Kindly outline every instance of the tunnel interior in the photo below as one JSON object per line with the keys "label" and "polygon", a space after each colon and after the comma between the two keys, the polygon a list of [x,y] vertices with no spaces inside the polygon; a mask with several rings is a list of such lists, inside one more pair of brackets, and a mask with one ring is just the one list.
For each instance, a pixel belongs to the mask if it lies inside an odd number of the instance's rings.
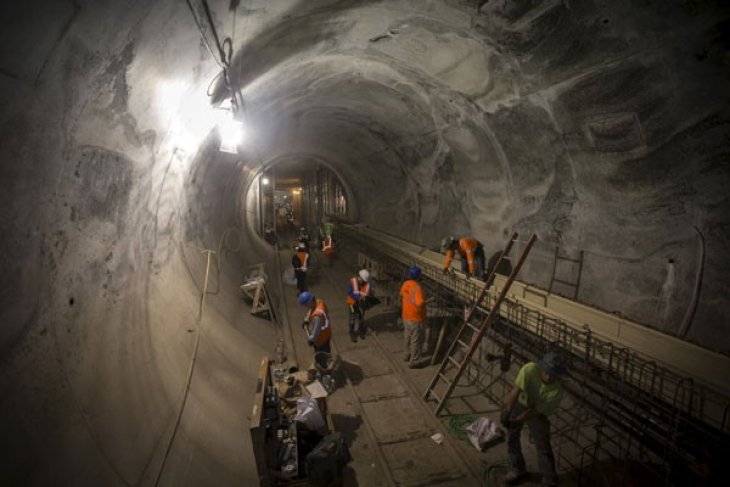
{"label": "tunnel interior", "polygon": [[[3,454],[0,483],[94,485],[230,485],[256,482],[251,443],[241,425],[249,408],[260,356],[273,352],[277,331],[270,321],[250,318],[237,290],[247,265],[273,260],[265,226],[276,225],[276,186],[301,200],[293,223],[315,233],[327,216],[359,223],[434,250],[444,235],[474,235],[491,255],[515,230],[539,239],[519,278],[542,289],[549,288],[556,254],[583,257],[577,300],[724,355],[730,353],[729,156],[730,99],[729,8],[722,1],[636,1],[308,0],[109,1],[69,0],[4,1],[0,34],[0,197],[3,228],[0,285],[0,440]],[[234,92],[245,136],[234,152],[220,152],[220,105]],[[554,292],[572,297],[574,289],[557,287]],[[561,269],[574,280],[574,268]]]}

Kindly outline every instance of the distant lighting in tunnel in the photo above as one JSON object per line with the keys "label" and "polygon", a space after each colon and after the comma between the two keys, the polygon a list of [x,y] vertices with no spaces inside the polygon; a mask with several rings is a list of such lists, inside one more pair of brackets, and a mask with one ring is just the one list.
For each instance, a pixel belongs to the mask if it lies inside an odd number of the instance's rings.
{"label": "distant lighting in tunnel", "polygon": [[270,181],[269,178],[265,177],[263,178],[262,179],[262,184],[264,185],[268,185]]}
{"label": "distant lighting in tunnel", "polygon": [[295,189],[291,191],[294,195],[296,195],[300,194],[301,190],[299,189]]}

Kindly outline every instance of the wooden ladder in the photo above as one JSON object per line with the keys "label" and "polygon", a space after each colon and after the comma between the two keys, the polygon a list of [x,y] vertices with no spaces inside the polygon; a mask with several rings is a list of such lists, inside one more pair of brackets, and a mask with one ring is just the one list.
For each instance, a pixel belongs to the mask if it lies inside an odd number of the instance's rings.
{"label": "wooden ladder", "polygon": [[[572,287],[574,290],[572,299],[576,300],[578,295],[582,271],[583,261],[583,251],[581,250],[577,259],[572,258],[564,255],[560,255],[559,248],[557,245],[555,251],[554,264],[548,292],[552,293],[554,284],[557,283],[567,287]],[[572,282],[562,279],[556,278],[557,269],[559,260],[569,262],[578,266],[576,281]]]}
{"label": "wooden ladder", "polygon": [[[507,244],[499,260],[490,273],[480,293],[467,312],[463,323],[440,366],[429,385],[423,397],[427,401],[432,398],[438,403],[434,414],[439,415],[469,363],[482,338],[496,317],[500,306],[537,238],[534,234],[530,237],[517,262],[500,293],[487,314],[478,325],[470,322],[475,311],[484,300],[488,292],[488,284],[491,280],[502,259],[507,256],[517,238],[518,234],[514,233]],[[439,382],[444,382],[447,386],[445,393],[440,398],[434,390]],[[450,379],[446,374],[446,370],[451,365],[456,366],[456,374]],[[463,351],[461,362],[454,356]],[[469,333],[473,333],[471,339],[465,338]]]}

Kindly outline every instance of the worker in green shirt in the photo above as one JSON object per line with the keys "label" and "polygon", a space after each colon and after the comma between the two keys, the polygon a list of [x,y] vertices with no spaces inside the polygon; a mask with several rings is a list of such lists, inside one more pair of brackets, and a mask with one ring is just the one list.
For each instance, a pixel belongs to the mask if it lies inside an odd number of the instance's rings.
{"label": "worker in green shirt", "polygon": [[507,429],[507,445],[509,461],[511,469],[503,480],[509,483],[516,483],[526,475],[526,467],[521,447],[521,430],[526,423],[537,448],[539,469],[542,473],[542,486],[557,486],[557,476],[554,457],[550,441],[550,423],[548,416],[557,410],[563,397],[563,392],[559,379],[567,372],[563,357],[553,352],[548,352],[538,363],[530,362],[524,365],[520,370],[515,381],[515,385],[506,397],[500,420]]}

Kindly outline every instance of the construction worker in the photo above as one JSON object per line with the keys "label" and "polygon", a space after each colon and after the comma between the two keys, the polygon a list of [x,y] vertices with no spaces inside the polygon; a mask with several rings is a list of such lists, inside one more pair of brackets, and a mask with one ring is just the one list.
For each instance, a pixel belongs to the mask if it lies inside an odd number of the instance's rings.
{"label": "construction worker", "polygon": [[327,307],[322,299],[317,299],[311,292],[302,292],[298,297],[298,302],[300,305],[309,308],[302,324],[309,344],[314,348],[315,354],[320,352],[331,353],[330,343],[332,334]]}
{"label": "construction worker", "polygon": [[301,294],[307,290],[306,280],[307,266],[309,258],[309,254],[304,243],[300,242],[292,259],[292,265],[294,269],[296,278],[298,293]]}
{"label": "construction worker", "polygon": [[298,238],[298,242],[304,244],[307,251],[308,252],[309,252],[310,246],[310,238],[308,233],[305,227],[300,227]]}
{"label": "construction worker", "polygon": [[432,300],[426,300],[422,289],[418,281],[422,272],[420,266],[414,265],[407,270],[406,280],[399,291],[402,298],[402,318],[404,326],[404,350],[405,348],[404,361],[409,363],[409,368],[414,368],[418,367],[421,356],[424,334],[424,328],[426,321],[426,304]]}
{"label": "construction worker", "polygon": [[324,226],[324,230],[325,234],[331,236],[334,234],[335,224],[330,217],[325,220]]}
{"label": "construction worker", "polygon": [[461,257],[461,270],[467,277],[474,275],[481,280],[484,276],[485,259],[483,246],[479,241],[472,237],[464,237],[458,238],[450,236],[444,238],[441,243],[441,252],[446,254],[444,262],[444,273],[448,273],[450,264],[456,253],[458,251]]}
{"label": "construction worker", "polygon": [[323,254],[327,255],[331,255],[334,251],[334,247],[332,239],[333,238],[329,235],[325,235],[322,239],[322,250]]}
{"label": "construction worker", "polygon": [[350,278],[348,284],[346,301],[348,306],[348,328],[351,341],[356,343],[357,339],[355,327],[356,319],[358,323],[357,332],[362,340],[366,335],[366,326],[364,317],[366,305],[366,300],[370,295],[370,286],[369,281],[370,275],[369,271],[365,269],[361,269],[356,276]]}
{"label": "construction worker", "polygon": [[560,380],[567,370],[562,356],[550,351],[537,363],[529,362],[520,369],[513,388],[506,397],[500,419],[502,423],[508,430],[507,439],[508,456],[511,469],[503,479],[509,483],[515,483],[524,478],[526,474],[526,467],[521,448],[521,430],[526,423],[534,441],[538,454],[538,463],[542,476],[542,486],[557,486],[557,476],[554,457],[550,441],[550,423],[548,416],[554,413],[558,408],[563,396]]}

